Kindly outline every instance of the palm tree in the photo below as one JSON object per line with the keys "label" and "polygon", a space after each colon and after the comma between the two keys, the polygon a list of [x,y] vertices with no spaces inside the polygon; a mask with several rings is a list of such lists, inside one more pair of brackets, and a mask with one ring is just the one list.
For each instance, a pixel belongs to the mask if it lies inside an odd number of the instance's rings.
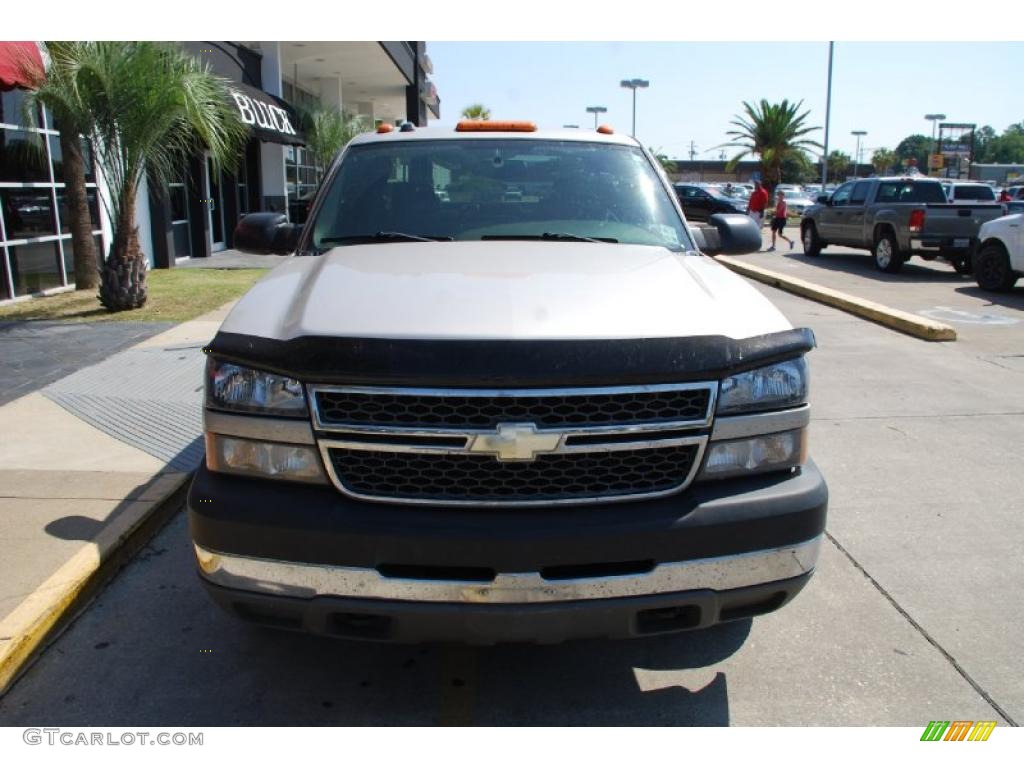
{"label": "palm tree", "polygon": [[490,110],[482,104],[479,103],[475,103],[468,106],[462,111],[461,116],[464,118],[472,120],[489,120],[491,115]]}
{"label": "palm tree", "polygon": [[760,157],[762,177],[772,188],[780,181],[782,163],[787,157],[802,150],[821,147],[820,143],[804,138],[821,127],[804,125],[809,111],[798,114],[803,101],[791,104],[785,98],[780,104],[772,104],[763,98],[756,107],[747,102],[743,102],[745,115],[738,115],[729,123],[737,128],[726,132],[733,140],[719,146],[736,147],[742,149],[727,163],[727,169],[732,170],[743,157],[756,154]]}
{"label": "palm tree", "polygon": [[319,167],[326,169],[337,152],[357,135],[367,130],[367,126],[362,117],[328,108],[319,107],[314,109],[302,111],[300,116],[306,135],[306,144]]}
{"label": "palm tree", "polygon": [[852,164],[852,158],[847,154],[839,150],[835,150],[829,154],[827,160],[828,178],[836,181],[841,180],[844,175],[848,172]]}
{"label": "palm tree", "polygon": [[210,73],[207,67],[178,48],[161,42],[65,42],[51,49],[52,66],[47,80],[31,97],[63,116],[85,136],[110,193],[100,196],[112,223],[113,237],[109,255],[102,266],[99,300],[109,310],[118,311],[140,307],[146,302],[146,259],[140,248],[134,210],[138,191],[145,175],[160,186],[177,176],[189,155],[206,148],[218,173],[222,167],[232,167],[241,152],[248,131],[230,105],[229,82]]}
{"label": "palm tree", "polygon": [[879,148],[872,153],[871,162],[875,170],[879,174],[885,174],[891,172],[892,168],[897,165],[899,161],[895,152],[886,148]]}

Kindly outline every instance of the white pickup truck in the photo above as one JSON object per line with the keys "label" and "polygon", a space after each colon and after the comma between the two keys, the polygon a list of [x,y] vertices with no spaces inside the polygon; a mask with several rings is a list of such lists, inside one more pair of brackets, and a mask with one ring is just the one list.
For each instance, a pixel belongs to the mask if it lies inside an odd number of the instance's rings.
{"label": "white pickup truck", "polygon": [[188,514],[201,580],[214,599],[237,617],[270,626],[373,641],[554,642],[577,637],[634,637],[699,628],[774,611],[795,596],[812,576],[825,526],[827,485],[807,454],[809,329],[796,329],[751,285],[701,253],[758,251],[761,233],[745,215],[714,216],[705,230],[690,230],[659,162],[634,139],[604,131],[538,131],[531,123],[463,122],[456,129],[388,128],[354,139],[331,166],[302,229],[271,213],[249,214],[236,229],[235,247],[247,252],[294,254],[241,298],[208,347],[205,412],[206,460],[191,484]]}
{"label": "white pickup truck", "polygon": [[973,257],[975,280],[982,289],[993,291],[1009,291],[1024,273],[1024,237],[1021,232],[1024,227],[1024,213],[1015,213],[983,224],[980,230],[977,249]]}

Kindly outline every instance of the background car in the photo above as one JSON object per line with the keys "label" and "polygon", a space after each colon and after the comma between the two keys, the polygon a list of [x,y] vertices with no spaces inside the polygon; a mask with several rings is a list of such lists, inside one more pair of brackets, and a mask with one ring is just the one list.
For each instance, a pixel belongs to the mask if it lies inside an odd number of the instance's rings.
{"label": "background car", "polygon": [[801,190],[791,191],[784,189],[788,215],[802,216],[805,210],[815,204],[814,200]]}
{"label": "background car", "polygon": [[980,202],[995,202],[997,198],[996,193],[990,185],[984,183],[952,182],[941,183],[950,203],[965,201]]}
{"label": "background car", "polygon": [[695,221],[707,221],[711,215],[719,213],[746,213],[746,203],[717,192],[715,190],[693,184],[684,184],[680,183],[673,186],[687,219]]}

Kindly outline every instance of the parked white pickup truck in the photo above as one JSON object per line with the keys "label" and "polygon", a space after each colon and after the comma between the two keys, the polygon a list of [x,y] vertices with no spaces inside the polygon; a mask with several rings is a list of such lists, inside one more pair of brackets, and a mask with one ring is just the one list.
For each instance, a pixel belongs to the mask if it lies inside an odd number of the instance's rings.
{"label": "parked white pickup truck", "polygon": [[980,230],[977,249],[973,257],[975,280],[982,289],[993,291],[1008,291],[1014,286],[1018,278],[1024,275],[1024,237],[1021,232],[1024,227],[1024,214],[1018,213],[1002,217],[984,224]]}
{"label": "parked white pickup truck", "polygon": [[807,453],[808,377],[805,356],[815,345],[809,329],[796,329],[751,285],[702,253],[758,251],[761,235],[747,215],[712,216],[710,229],[690,230],[659,162],[634,139],[605,132],[539,131],[530,123],[464,122],[454,129],[388,128],[355,138],[332,165],[301,230],[277,214],[251,214],[236,229],[235,248],[254,253],[295,253],[241,298],[207,349],[206,461],[194,478],[187,505],[201,580],[215,600],[237,617],[272,626],[375,641],[553,642],[576,637],[636,637],[703,627],[777,610],[801,590],[813,572],[825,525],[828,489]]}

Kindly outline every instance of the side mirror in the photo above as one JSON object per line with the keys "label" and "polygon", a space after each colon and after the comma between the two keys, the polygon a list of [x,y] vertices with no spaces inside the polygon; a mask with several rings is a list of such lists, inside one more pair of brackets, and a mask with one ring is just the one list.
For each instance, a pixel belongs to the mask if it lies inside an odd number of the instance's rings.
{"label": "side mirror", "polygon": [[701,227],[695,230],[697,243],[700,250],[707,255],[739,255],[761,251],[762,243],[761,231],[751,217],[744,214],[715,214],[709,217],[710,226]]}
{"label": "side mirror", "polygon": [[827,194],[819,194],[816,199],[817,203],[827,205],[829,204],[830,198],[831,196]]}
{"label": "side mirror", "polygon": [[300,226],[288,223],[285,215],[280,213],[253,213],[245,216],[237,225],[234,232],[234,248],[245,253],[260,255],[270,254],[285,255],[293,253],[296,248],[301,230]]}

